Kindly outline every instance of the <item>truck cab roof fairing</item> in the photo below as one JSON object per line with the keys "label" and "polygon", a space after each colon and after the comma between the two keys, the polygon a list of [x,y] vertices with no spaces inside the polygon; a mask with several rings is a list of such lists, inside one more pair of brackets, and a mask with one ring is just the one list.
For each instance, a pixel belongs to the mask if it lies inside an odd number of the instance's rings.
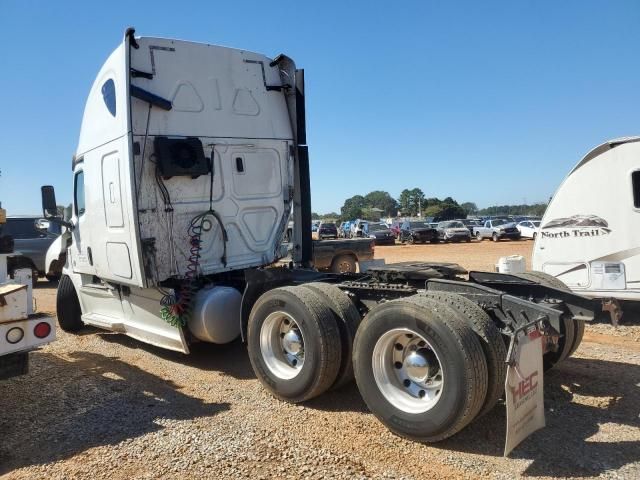
{"label": "truck cab roof fairing", "polygon": [[153,108],[149,117],[149,103],[139,98],[130,98],[132,134],[155,136],[159,135],[228,138],[293,140],[293,133],[285,102],[285,98],[280,91],[283,85],[278,66],[272,64],[272,60],[261,54],[219,46],[169,39],[150,37],[137,37],[136,41],[140,47],[130,49],[131,85],[170,102],[171,110]]}
{"label": "truck cab roof fairing", "polygon": [[124,42],[114,50],[102,66],[91,88],[85,105],[76,156],[80,156],[89,150],[127,134],[127,102],[125,66],[125,47]]}

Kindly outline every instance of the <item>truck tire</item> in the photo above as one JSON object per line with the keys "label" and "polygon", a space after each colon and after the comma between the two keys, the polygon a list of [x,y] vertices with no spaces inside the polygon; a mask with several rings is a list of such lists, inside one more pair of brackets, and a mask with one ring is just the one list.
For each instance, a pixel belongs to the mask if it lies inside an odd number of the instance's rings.
{"label": "truck tire", "polygon": [[81,316],[81,309],[75,288],[69,276],[63,275],[60,280],[58,285],[56,301],[56,308],[58,323],[63,331],[71,333],[77,332],[84,327]]}
{"label": "truck tire", "polygon": [[[545,371],[549,370],[570,356],[578,347],[582,340],[584,332],[584,322],[562,316],[560,332],[561,336],[558,342],[558,350],[555,352],[549,352],[545,353],[543,358]],[[543,285],[562,290],[569,291],[570,289],[560,280],[544,272],[532,271],[515,275],[522,278],[539,283]]]}
{"label": "truck tire", "polygon": [[486,361],[476,335],[456,311],[430,298],[414,296],[384,303],[372,309],[364,319],[356,335],[354,346],[354,370],[358,387],[364,400],[374,415],[393,432],[404,437],[425,442],[435,442],[451,436],[466,426],[476,415],[485,398],[487,386],[487,372]]}
{"label": "truck tire", "polygon": [[407,243],[412,245],[415,244],[415,237],[414,239],[413,235],[409,235],[407,239]]}
{"label": "truck tire", "polygon": [[427,292],[426,296],[451,306],[459,312],[476,334],[483,350],[487,365],[488,375],[487,393],[483,404],[477,417],[483,415],[492,409],[503,394],[507,370],[506,360],[507,356],[507,351],[505,343],[500,332],[489,316],[482,308],[472,301],[462,296],[446,292]]}
{"label": "truck tire", "polygon": [[480,241],[480,243],[483,239],[483,237],[481,233],[479,232],[477,232],[475,236],[477,241]]}
{"label": "truck tire", "polygon": [[333,259],[331,266],[331,271],[334,273],[355,273],[357,265],[356,260],[352,255],[341,255]]}
{"label": "truck tire", "polygon": [[297,286],[277,288],[266,292],[257,300],[250,313],[248,324],[248,353],[255,374],[264,387],[277,398],[295,403],[305,401],[324,393],[336,380],[341,364],[341,347],[340,334],[334,314],[319,295],[309,289]]}
{"label": "truck tire", "polygon": [[499,237],[498,234],[494,233],[493,232],[492,239],[494,242],[498,242],[499,241]]}
{"label": "truck tire", "polygon": [[352,382],[354,378],[352,359],[352,351],[355,335],[361,320],[361,316],[356,307],[347,294],[334,285],[320,282],[312,282],[301,286],[315,292],[322,297],[325,302],[333,312],[337,320],[337,325],[340,332],[341,347],[341,363],[337,377],[330,389],[338,389]]}

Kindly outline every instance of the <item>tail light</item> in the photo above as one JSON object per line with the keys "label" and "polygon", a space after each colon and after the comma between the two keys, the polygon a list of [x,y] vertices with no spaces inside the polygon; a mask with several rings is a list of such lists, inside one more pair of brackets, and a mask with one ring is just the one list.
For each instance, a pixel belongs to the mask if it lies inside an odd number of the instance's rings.
{"label": "tail light", "polygon": [[46,322],[40,322],[34,327],[34,331],[33,332],[36,337],[41,339],[47,337],[51,332],[51,326]]}
{"label": "tail light", "polygon": [[24,332],[22,328],[16,327],[12,327],[14,328],[9,329],[6,334],[6,341],[11,344],[15,344],[21,341],[24,337]]}

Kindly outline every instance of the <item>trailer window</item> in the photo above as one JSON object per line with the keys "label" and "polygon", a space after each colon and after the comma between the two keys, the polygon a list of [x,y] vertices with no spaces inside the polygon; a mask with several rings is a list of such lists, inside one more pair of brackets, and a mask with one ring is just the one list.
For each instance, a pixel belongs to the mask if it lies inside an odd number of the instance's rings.
{"label": "trailer window", "polygon": [[84,179],[84,175],[83,171],[79,171],[75,176],[74,185],[74,200],[75,212],[76,216],[82,216],[85,212],[85,196]]}
{"label": "trailer window", "polygon": [[632,179],[633,199],[635,208],[640,208],[640,170],[632,172]]}
{"label": "trailer window", "polygon": [[115,84],[113,80],[109,78],[103,85],[101,90],[102,92],[104,102],[108,110],[112,116],[116,117],[116,99]]}

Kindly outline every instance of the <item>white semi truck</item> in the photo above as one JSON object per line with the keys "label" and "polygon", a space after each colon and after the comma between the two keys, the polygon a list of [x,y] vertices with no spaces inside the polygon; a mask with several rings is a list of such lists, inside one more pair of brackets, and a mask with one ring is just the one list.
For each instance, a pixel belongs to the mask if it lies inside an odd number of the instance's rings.
{"label": "white semi truck", "polygon": [[[162,38],[136,37],[131,28],[100,70],[87,99],[78,147],[72,161],[74,193],[73,216],[68,223],[56,217],[54,188],[43,186],[43,208],[48,219],[67,225],[65,264],[57,295],[58,320],[64,331],[75,332],[88,325],[123,333],[150,344],[187,353],[194,342],[225,343],[243,337],[255,374],[267,390],[282,400],[299,403],[354,380],[371,411],[395,433],[425,442],[448,438],[494,406],[504,391],[508,365],[526,369],[519,347],[527,336],[540,339],[547,369],[566,358],[578,347],[585,322],[595,317],[594,302],[566,291],[561,283],[541,273],[512,276],[482,272],[467,272],[456,264],[419,262],[373,267],[364,273],[328,274],[313,270],[312,257],[309,162],[306,142],[304,73],[286,56],[269,57],[242,50]],[[292,260],[287,267],[274,267],[274,262],[288,254],[282,247],[291,211],[294,217]],[[528,384],[511,392],[531,393],[533,373]]]}

